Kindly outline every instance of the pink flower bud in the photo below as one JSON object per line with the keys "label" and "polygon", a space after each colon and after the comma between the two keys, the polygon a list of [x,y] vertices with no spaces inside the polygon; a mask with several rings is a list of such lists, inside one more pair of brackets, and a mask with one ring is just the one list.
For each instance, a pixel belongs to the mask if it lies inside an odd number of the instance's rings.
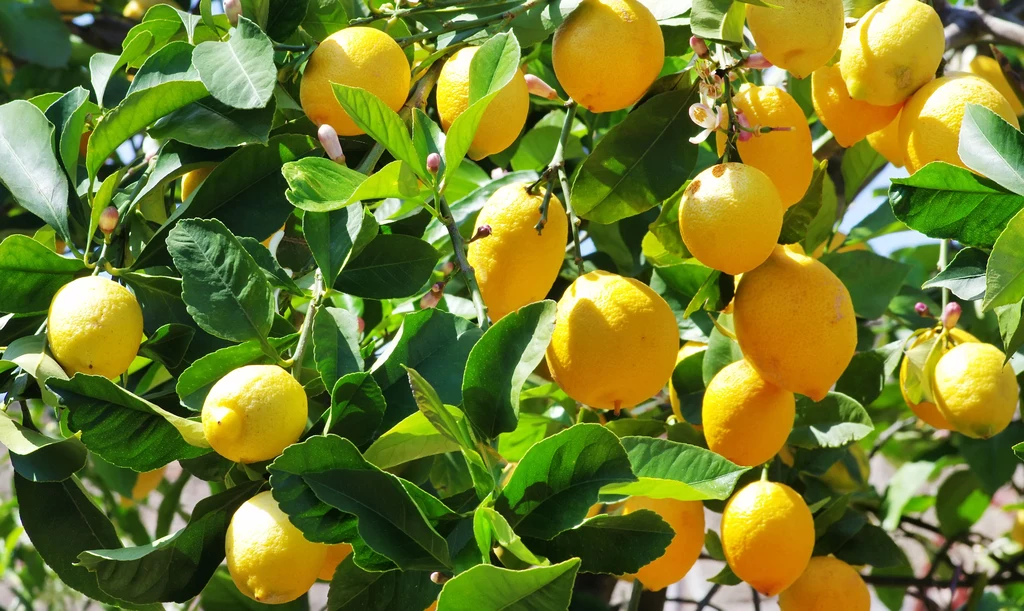
{"label": "pink flower bud", "polygon": [[498,167],[491,170],[490,177],[494,180],[498,179],[504,176],[508,173],[505,169]]}
{"label": "pink flower bud", "polygon": [[549,100],[554,100],[558,98],[558,94],[553,88],[540,78],[532,74],[525,74],[525,80],[530,94]]}
{"label": "pink flower bud", "polygon": [[446,276],[450,274],[454,271],[455,267],[455,263],[452,261],[446,261],[441,267],[442,273]]}
{"label": "pink flower bud", "polygon": [[951,302],[947,304],[943,313],[942,320],[943,326],[947,329],[953,329],[958,322],[962,312],[962,309],[959,303],[955,302]]}
{"label": "pink flower bud", "polygon": [[744,64],[745,67],[753,69],[766,69],[774,66],[760,53],[755,53],[750,55],[745,59]]}
{"label": "pink flower bud", "polygon": [[430,579],[434,584],[442,585],[452,578],[439,572],[434,572],[430,574]]}
{"label": "pink flower bud", "polygon": [[319,127],[318,132],[318,138],[329,158],[337,163],[341,164],[345,164],[345,156],[336,130],[330,124],[324,124]]}
{"label": "pink flower bud", "polygon": [[473,236],[469,241],[471,243],[480,239],[485,238],[491,235],[492,231],[491,226],[487,224],[483,224],[478,228]]}
{"label": "pink flower bud", "polygon": [[420,303],[421,309],[431,309],[437,306],[443,294],[444,285],[439,282],[434,284],[429,292],[421,298]]}
{"label": "pink flower bud", "polygon": [[755,134],[751,127],[749,120],[742,111],[738,110],[736,112],[736,119],[738,124],[741,128],[738,133],[738,140],[741,142],[749,141]]}
{"label": "pink flower bud", "polygon": [[227,18],[231,25],[236,26],[238,22],[239,18],[242,14],[242,9],[241,0],[224,0],[223,5]]}
{"label": "pink flower bud", "polygon": [[102,211],[98,223],[99,229],[105,234],[110,235],[117,227],[119,217],[117,207],[109,206]]}
{"label": "pink flower bud", "polygon": [[925,316],[929,315],[929,309],[927,305],[923,302],[919,302],[915,304],[914,309],[917,314],[921,316]]}
{"label": "pink flower bud", "polygon": [[698,58],[706,58],[710,56],[709,50],[704,40],[696,36],[691,36],[689,42],[691,47]]}
{"label": "pink flower bud", "polygon": [[426,159],[426,165],[427,169],[431,174],[435,174],[439,171],[441,163],[441,156],[437,153],[429,153]]}
{"label": "pink flower bud", "polygon": [[360,336],[365,330],[365,322],[363,318],[361,317],[357,317],[358,334],[359,332]]}

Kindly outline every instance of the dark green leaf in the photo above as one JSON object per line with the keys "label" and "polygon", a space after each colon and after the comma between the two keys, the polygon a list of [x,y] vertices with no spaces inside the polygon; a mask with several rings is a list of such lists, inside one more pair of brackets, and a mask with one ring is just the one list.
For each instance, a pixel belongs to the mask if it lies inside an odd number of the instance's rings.
{"label": "dark green leaf", "polygon": [[72,280],[76,274],[86,269],[79,259],[63,257],[28,236],[17,234],[6,237],[0,244],[0,312],[29,313],[46,311],[53,297],[62,286]]}
{"label": "dark green leaf", "polygon": [[173,112],[158,121],[149,131],[150,136],[157,139],[168,139],[206,149],[221,149],[248,144],[267,144],[274,114],[274,106],[271,102],[264,108],[248,110],[239,110],[223,104],[212,97],[207,97]]}
{"label": "dark green leaf", "polygon": [[974,474],[979,478],[985,492],[992,495],[1009,482],[1017,467],[1017,461],[1011,448],[1018,443],[1024,441],[1024,423],[1015,419],[1006,429],[989,439],[974,439],[964,436],[959,438],[961,453]]}
{"label": "dark green leaf", "polygon": [[[229,346],[208,354],[192,363],[179,377],[176,386],[176,391],[183,405],[194,411],[200,411],[211,387],[222,377],[234,369],[250,364],[261,364],[271,362],[258,341],[254,340],[240,344]],[[296,341],[296,334],[289,337],[269,340],[269,343],[277,350],[283,350]]]}
{"label": "dark green leaf", "polygon": [[905,565],[907,561],[903,552],[884,530],[872,524],[866,524],[845,544],[834,553],[836,557],[852,565],[869,565],[880,568],[891,568]]}
{"label": "dark green leaf", "polygon": [[57,69],[65,68],[72,52],[72,46],[68,31],[54,5],[49,2],[1,2],[0,7],[0,37],[3,41],[7,51],[17,58],[48,68]]}
{"label": "dark green leaf", "polygon": [[99,107],[89,101],[89,92],[83,87],[79,86],[66,93],[46,109],[46,117],[55,127],[58,155],[68,175],[71,179],[71,184],[77,184],[78,180],[77,176],[81,145],[81,138],[83,134],[86,116],[90,113],[99,115]]}
{"label": "dark green leaf", "polygon": [[579,559],[572,559],[549,567],[538,567],[517,571],[486,565],[478,565],[460,574],[445,584],[439,599],[439,608],[448,611],[529,611],[533,610],[556,611],[567,611],[576,575],[580,567]]}
{"label": "dark green leaf", "polygon": [[301,26],[308,34],[318,40],[322,40],[331,34],[348,26],[348,16],[344,4],[341,0],[309,0],[306,14]]}
{"label": "dark green leaf", "polygon": [[139,355],[156,361],[173,370],[180,366],[195,334],[195,329],[191,326],[174,323],[169,323],[160,327],[141,344],[139,350]]}
{"label": "dark green leaf", "polygon": [[991,502],[991,497],[983,489],[983,485],[978,476],[968,469],[963,469],[951,473],[940,486],[936,496],[935,508],[941,532],[944,536],[951,537],[962,534],[971,528],[981,517]]}
{"label": "dark green leaf", "polygon": [[317,369],[326,388],[334,388],[340,378],[351,373],[362,371],[363,363],[359,348],[358,316],[350,311],[327,306],[318,311],[314,319],[312,334],[314,356]]}
{"label": "dark green leaf", "polygon": [[922,288],[947,288],[959,298],[970,301],[981,299],[985,292],[985,278],[986,266],[989,256],[986,252],[976,248],[964,248],[956,253],[952,261],[941,271],[922,285]]}
{"label": "dark green leaf", "polygon": [[782,229],[778,240],[779,244],[790,244],[800,242],[807,236],[808,228],[821,211],[828,161],[824,160],[815,165],[810,185],[801,200],[786,210],[784,216]]}
{"label": "dark green leaf", "polygon": [[739,479],[750,468],[738,466],[711,451],[695,446],[651,437],[623,437],[621,442],[627,453],[634,473],[639,479],[634,482],[610,484],[601,489],[602,494],[647,496],[653,498],[669,498],[682,501],[713,499],[724,500],[730,496]]}
{"label": "dark green leaf", "polygon": [[599,515],[585,521],[575,528],[562,532],[549,541],[541,539],[531,539],[526,542],[528,547],[555,562],[576,558],[580,559],[582,572],[618,575],[634,573],[647,564],[662,556],[675,535],[674,531],[658,514],[648,510],[640,510],[624,515]]}
{"label": "dark green leaf", "polygon": [[793,429],[786,443],[799,447],[809,449],[842,447],[865,437],[873,431],[873,423],[867,412],[860,403],[845,395],[831,391],[826,398],[818,402],[801,395],[797,396],[796,415]]}
{"label": "dark green leaf", "polygon": [[393,570],[384,572],[372,572],[364,571],[356,565],[352,558],[346,558],[337,569],[328,594],[327,607],[328,611],[390,611],[398,609],[409,609],[413,610],[426,609],[438,596],[441,588],[430,581],[430,572]]}
{"label": "dark green leaf", "polygon": [[22,426],[7,414],[3,412],[0,416],[0,443],[9,450],[13,469],[22,477],[35,482],[57,482],[66,480],[85,466],[88,454],[86,448],[77,437],[54,439]]}
{"label": "dark green leaf", "polygon": [[307,13],[309,0],[269,0],[268,14],[266,28],[267,35],[275,40],[286,40],[303,21]]}
{"label": "dark green leaf", "polygon": [[861,318],[872,319],[881,317],[885,312],[889,303],[897,294],[910,270],[909,266],[866,250],[830,253],[822,257],[821,261],[841,280],[850,293],[856,315]]}
{"label": "dark green leaf", "polygon": [[315,212],[306,212],[303,216],[303,232],[312,253],[328,285],[333,285],[349,261],[358,256],[377,235],[378,225],[373,215],[358,204],[325,213]]}
{"label": "dark green leaf", "polygon": [[397,234],[382,234],[376,236],[357,256],[350,260],[334,285],[337,290],[355,296],[373,299],[388,299],[408,297],[420,291],[429,280],[441,255],[430,244],[412,236]]}
{"label": "dark green leaf", "polygon": [[1022,345],[1024,345],[1024,325],[1020,324],[1024,313],[1024,301],[1014,304],[996,307],[995,312],[997,317],[1000,334],[1006,355],[1012,355]]}
{"label": "dark green leaf", "polygon": [[324,415],[324,434],[330,433],[344,437],[361,447],[371,440],[385,413],[385,402],[379,387],[369,373],[358,372],[345,375],[334,385],[331,395],[331,405]]}

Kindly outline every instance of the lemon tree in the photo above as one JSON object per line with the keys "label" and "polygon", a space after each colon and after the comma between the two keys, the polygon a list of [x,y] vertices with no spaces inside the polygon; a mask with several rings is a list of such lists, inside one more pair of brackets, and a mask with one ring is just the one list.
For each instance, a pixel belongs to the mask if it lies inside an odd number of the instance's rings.
{"label": "lemon tree", "polygon": [[703,609],[783,610],[1024,609],[1024,427],[1020,415],[1024,346],[1024,30],[1019,2],[927,3],[916,0],[401,0],[0,0],[0,510],[0,602],[33,609],[564,611],[665,609],[667,601]]}

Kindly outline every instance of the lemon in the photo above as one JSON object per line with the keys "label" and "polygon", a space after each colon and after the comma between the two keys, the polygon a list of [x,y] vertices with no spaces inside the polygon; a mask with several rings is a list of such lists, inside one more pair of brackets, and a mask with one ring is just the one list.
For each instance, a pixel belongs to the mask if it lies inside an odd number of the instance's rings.
{"label": "lemon", "polygon": [[1011,539],[1024,547],[1024,510],[1017,510],[1014,515],[1014,521],[1010,535]]}
{"label": "lemon", "polygon": [[864,487],[870,476],[870,466],[867,454],[859,444],[853,444],[846,455],[835,463],[822,475],[821,479],[833,490],[841,494],[851,493]]}
{"label": "lemon", "polygon": [[576,279],[558,302],[555,327],[546,355],[547,364],[555,380],[570,397],[589,406],[602,409],[616,409],[632,407],[658,393],[671,377],[678,346],[678,327],[671,309],[662,297],[637,280],[598,270],[586,274]]}
{"label": "lemon", "polygon": [[183,175],[181,187],[181,198],[182,202],[186,202],[191,195],[205,180],[213,171],[216,166],[209,166],[200,168],[190,171]]}
{"label": "lemon", "polygon": [[[736,108],[744,113],[751,126],[790,128],[789,131],[778,131],[757,135],[744,142],[737,142],[737,149],[743,163],[754,167],[765,173],[777,188],[784,206],[788,207],[800,201],[811,182],[814,164],[809,127],[802,110],[790,94],[781,89],[771,86],[744,85],[733,99]],[[725,136],[720,130],[717,134],[720,156],[724,150]]]}
{"label": "lemon", "polygon": [[842,0],[776,0],[771,7],[747,5],[747,24],[759,51],[774,65],[786,70],[798,78],[805,78],[831,59],[840,46],[844,29],[844,8]]}
{"label": "lemon", "polygon": [[325,561],[319,573],[318,578],[325,581],[331,581],[337,568],[352,552],[352,546],[346,542],[328,546]]}
{"label": "lemon", "polygon": [[117,282],[96,275],[77,279],[63,286],[54,296],[49,309],[47,321],[48,344],[54,357],[69,376],[79,372],[98,375],[113,379],[127,371],[138,352],[143,332],[143,321],[141,309],[135,296]]}
{"label": "lemon", "polygon": [[482,296],[487,306],[490,318],[495,321],[528,304],[544,299],[557,277],[563,261],[567,239],[568,221],[561,202],[553,194],[549,200],[547,220],[540,235],[534,227],[540,219],[540,208],[543,198],[543,187],[533,194],[528,192],[526,184],[512,184],[499,189],[486,201],[477,218],[476,229],[486,224],[491,227],[490,235],[473,241],[468,247],[468,262],[474,269]]}
{"label": "lemon", "polygon": [[840,69],[851,96],[856,99],[880,106],[899,104],[932,79],[940,63],[945,47],[945,40],[942,22],[932,6],[916,0],[887,0],[868,11],[845,35],[841,47]]}
{"label": "lemon", "polygon": [[[944,430],[952,430],[953,426],[945,418],[934,403],[929,401],[923,401],[916,403],[911,400],[906,389],[906,382],[909,370],[909,359],[904,357],[901,364],[899,377],[901,394],[910,409],[918,418],[934,428]],[[977,338],[963,330],[955,328],[949,332],[956,343],[971,342],[978,342]],[[917,348],[927,341],[935,341],[938,337],[933,333],[925,333],[914,339],[908,349]]]}
{"label": "lemon", "polygon": [[[707,350],[707,344],[693,341],[686,341],[680,348],[677,354],[676,361],[676,365],[683,360],[694,354]],[[681,412],[681,405],[679,396],[673,387],[671,379],[669,380],[669,392],[670,404],[673,412],[677,419],[681,421],[686,421]]]}
{"label": "lemon", "polygon": [[994,112],[1018,129],[1019,123],[1008,101],[989,82],[978,76],[965,74],[937,78],[923,87],[907,102],[901,114],[900,131],[900,140],[905,152],[905,164],[908,171],[912,174],[931,161],[940,161],[966,168],[959,156],[959,137],[966,104],[978,104]]}
{"label": "lemon", "polygon": [[234,513],[226,533],[225,548],[228,570],[238,590],[255,601],[267,604],[281,604],[297,599],[307,592],[316,580],[326,560],[329,546],[308,541],[300,530],[291,524],[286,514],[281,510],[269,490],[258,494],[245,502]]}
{"label": "lemon", "polygon": [[57,11],[63,13],[81,13],[93,11],[96,7],[95,2],[84,0],[51,0],[52,4]]}
{"label": "lemon", "polygon": [[6,85],[10,85],[16,73],[16,69],[11,59],[5,55],[0,55],[0,80]]}
{"label": "lemon", "polygon": [[552,41],[552,61],[556,77],[567,94],[574,100],[592,112],[608,112],[623,109],[635,103],[648,89],[661,71],[664,60],[664,39],[656,20],[650,11],[638,0],[583,0],[558,28]]}
{"label": "lemon", "polygon": [[181,7],[175,2],[168,0],[129,0],[123,9],[122,14],[125,17],[137,21],[141,21],[148,10],[154,6],[161,4],[165,4],[180,10]]}
{"label": "lemon", "polygon": [[[490,102],[481,119],[469,150],[469,156],[475,160],[501,152],[513,144],[525,125],[529,109],[529,94],[524,74],[520,68],[512,78]],[[443,130],[447,132],[455,120],[465,112],[470,105],[470,62],[480,47],[466,47],[459,50],[446,61],[439,75],[436,86],[437,108]]]}
{"label": "lemon", "polygon": [[1004,430],[1012,418],[1018,401],[1019,389],[1015,375],[1009,364],[1004,364],[1005,356],[998,348],[989,344],[977,342],[965,342],[954,347],[941,357],[935,367],[932,389],[939,411],[958,432],[972,438],[988,438]]}
{"label": "lemon", "polygon": [[872,133],[881,130],[891,123],[899,113],[902,105],[878,106],[854,99],[850,96],[837,64],[820,68],[812,74],[812,102],[819,119],[832,133],[838,143],[844,147],[850,147]]}
{"label": "lemon", "polygon": [[691,254],[706,266],[734,275],[746,272],[760,265],[772,252],[780,234],[785,209],[773,182],[760,169],[741,163],[725,163],[715,165],[699,173],[684,190],[679,209],[679,222],[681,236]]}
{"label": "lemon", "polygon": [[821,400],[847,367],[855,352],[857,337],[856,321],[849,292],[839,279],[821,262],[777,246],[765,263],[744,275],[738,286],[734,306],[734,323],[739,345],[745,357],[764,379],[786,390],[805,395],[816,401]]}
{"label": "lemon", "polygon": [[269,460],[276,457],[288,446],[297,441],[305,428],[307,417],[307,398],[301,385],[283,369],[276,365],[248,365],[233,370],[215,383],[204,401],[201,418],[206,439],[217,453],[235,462],[248,463]]}
{"label": "lemon", "polygon": [[804,572],[796,582],[779,595],[780,611],[869,611],[871,606],[871,597],[867,586],[857,571],[845,562],[832,557],[824,556],[811,558]]}
{"label": "lemon", "polygon": [[867,135],[867,139],[872,148],[882,156],[895,167],[904,167],[904,149],[899,136],[901,113],[898,113],[895,119],[882,129]]}
{"label": "lemon", "polygon": [[363,132],[347,114],[334,95],[331,83],[364,89],[378,98],[387,106],[397,112],[405,102],[411,81],[409,64],[402,49],[388,34],[370,27],[347,27],[327,37],[314,51],[306,65],[300,86],[300,103],[307,116],[317,125],[329,124],[342,136],[359,135]]}
{"label": "lemon", "polygon": [[793,394],[763,380],[745,359],[741,359],[720,370],[712,379],[705,392],[702,409],[702,424],[708,448],[740,466],[754,466],[766,462],[782,449],[792,429],[795,415],[795,400]]}
{"label": "lemon", "polygon": [[134,501],[140,501],[146,497],[151,492],[157,488],[159,484],[163,479],[166,467],[162,467],[155,470],[139,473],[134,484],[131,492],[131,496]]}
{"label": "lemon", "polygon": [[1024,105],[1008,81],[997,60],[991,57],[980,55],[976,55],[971,61],[968,68],[970,72],[985,79],[999,91],[1009,103],[1015,116],[1024,115]]}
{"label": "lemon", "polygon": [[655,499],[646,497],[634,496],[626,500],[623,510],[623,515],[645,508],[656,513],[674,530],[675,534],[662,556],[642,567],[635,575],[648,590],[655,591],[661,590],[683,578],[696,562],[704,545],[705,524],[703,504],[699,501],[680,501],[672,499]]}
{"label": "lemon", "polygon": [[773,596],[783,591],[796,581],[806,568],[814,547],[815,535],[812,514],[803,499],[790,487],[777,482],[759,481],[749,484],[733,495],[724,508],[721,524],[722,547],[728,563],[734,573],[764,595]]}

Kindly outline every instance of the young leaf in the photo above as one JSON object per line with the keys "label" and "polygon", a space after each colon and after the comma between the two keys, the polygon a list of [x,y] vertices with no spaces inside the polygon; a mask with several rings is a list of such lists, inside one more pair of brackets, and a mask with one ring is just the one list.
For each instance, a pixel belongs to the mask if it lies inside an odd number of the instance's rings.
{"label": "young leaf", "polygon": [[900,519],[907,505],[929,478],[935,469],[935,464],[927,461],[918,461],[903,464],[890,479],[882,505],[883,518],[882,527],[887,531],[893,531],[898,527]]}
{"label": "young leaf", "polygon": [[474,512],[474,530],[481,553],[484,558],[489,558],[492,542],[496,542],[520,560],[531,565],[546,566],[550,564],[547,560],[534,554],[514,531],[502,515],[490,507],[481,504]]}
{"label": "young leaf", "polygon": [[712,499],[723,500],[730,496],[739,479],[749,468],[739,466],[704,448],[651,437],[623,437],[620,441],[627,452],[633,472],[639,479],[635,482],[612,484],[602,487],[601,493],[607,495],[635,495],[656,498],[668,498],[683,501]]}
{"label": "young leaf", "polygon": [[969,301],[981,299],[985,292],[985,275],[989,255],[980,249],[968,247],[960,250],[956,253],[952,261],[941,271],[923,284],[921,288],[948,288],[955,295],[961,299]]}
{"label": "young leaf", "polygon": [[982,305],[985,312],[995,307],[1012,304],[1024,298],[1024,210],[1016,214],[1008,223],[993,245],[986,269],[985,294]]}
{"label": "young leaf", "polygon": [[373,238],[360,253],[349,261],[335,283],[336,289],[350,295],[373,299],[392,299],[412,296],[422,289],[429,280],[440,255],[430,244],[413,236],[398,234],[381,234]]}
{"label": "young leaf", "polygon": [[0,242],[0,312],[29,313],[46,311],[55,293],[65,284],[73,280],[75,275],[86,269],[79,259],[63,257],[28,236],[14,233]]}
{"label": "young leaf", "polygon": [[[461,447],[459,443],[440,433],[422,412],[414,412],[379,437],[364,453],[366,460],[382,469],[388,469],[417,459],[444,453],[458,451]],[[461,413],[453,409],[453,415],[457,421],[465,417]]]}
{"label": "young leaf", "polygon": [[576,557],[581,560],[580,571],[590,573],[601,573],[619,575],[634,573],[647,564],[662,556],[675,535],[672,527],[657,514],[649,510],[640,510],[624,515],[599,515],[585,521],[575,528],[562,532],[550,540],[531,539],[526,543],[533,549],[556,562]]}
{"label": "young leaf", "polygon": [[576,575],[580,567],[580,559],[572,559],[550,567],[538,567],[517,571],[481,564],[462,572],[444,585],[439,600],[439,608],[449,611],[477,611],[508,608],[509,601],[515,601],[518,608],[564,611],[568,608]]}
{"label": "young leaf", "polygon": [[967,167],[999,184],[1006,189],[1024,197],[1024,163],[1021,159],[1020,151],[1024,149],[1024,134],[990,109],[976,104],[967,104],[964,109],[963,121],[961,125],[958,152],[960,159]]}
{"label": "young leaf", "polygon": [[59,399],[45,385],[46,381],[53,378],[67,381],[68,377],[63,368],[46,352],[46,334],[23,336],[12,341],[3,352],[3,361],[11,363],[21,368],[36,380],[40,388],[42,398],[50,405],[56,405]]}
{"label": "young leaf", "polygon": [[249,144],[267,144],[275,112],[273,97],[264,109],[240,110],[223,104],[212,97],[207,97],[173,112],[160,119],[148,132],[151,137],[161,140],[175,140],[182,143],[205,149],[223,149]]}
{"label": "young leaf", "polygon": [[798,395],[794,427],[787,440],[788,444],[807,449],[842,447],[865,437],[874,430],[872,421],[866,410],[857,402],[848,396],[831,391],[825,399],[816,403],[807,397]]}
{"label": "young leaf", "polygon": [[730,43],[743,43],[743,26],[745,18],[745,4],[731,0],[693,0],[691,11],[691,26],[693,34],[705,39]]}
{"label": "young leaf", "polygon": [[98,106],[89,101],[89,91],[79,85],[62,96],[46,109],[46,117],[55,127],[55,132],[58,155],[67,173],[71,180],[71,184],[77,184],[78,180],[77,174],[81,145],[81,139],[83,132],[86,115],[90,114],[99,115],[100,110]]}
{"label": "young leaf", "polygon": [[345,111],[359,127],[375,140],[383,145],[396,159],[407,163],[425,183],[433,179],[426,168],[426,161],[418,157],[407,128],[397,113],[392,110],[373,94],[363,89],[332,83],[335,96]]}
{"label": "young leaf", "polygon": [[282,173],[289,184],[285,195],[295,207],[312,212],[327,212],[343,208],[354,202],[353,195],[362,183],[369,179],[366,175],[330,160],[319,157],[309,157],[285,164],[282,168]]}
{"label": "young leaf", "polygon": [[354,312],[329,306],[320,309],[315,316],[312,329],[313,351],[317,369],[326,388],[334,388],[338,381],[347,374],[362,371],[363,363],[359,348],[358,316]]}
{"label": "young leaf", "polygon": [[0,418],[0,443],[8,449],[15,472],[27,479],[37,482],[58,482],[66,480],[85,466],[88,455],[86,448],[77,437],[54,439],[22,426],[6,413],[1,413]]}

